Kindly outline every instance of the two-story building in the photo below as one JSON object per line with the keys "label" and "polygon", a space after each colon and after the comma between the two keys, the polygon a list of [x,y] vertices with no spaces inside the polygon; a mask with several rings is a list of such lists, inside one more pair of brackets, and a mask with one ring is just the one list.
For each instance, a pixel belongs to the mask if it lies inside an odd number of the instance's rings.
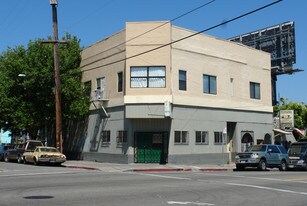
{"label": "two-story building", "polygon": [[272,143],[272,132],[271,77],[270,54],[236,43],[206,35],[175,26],[168,22],[132,22],[126,23],[126,28],[86,48],[82,52],[81,68],[83,73],[82,82],[92,90],[92,96],[91,113],[89,117],[87,135],[82,155],[84,160],[93,160],[105,162],[135,163],[225,163],[234,159],[234,153],[244,151],[249,146],[258,142]]}

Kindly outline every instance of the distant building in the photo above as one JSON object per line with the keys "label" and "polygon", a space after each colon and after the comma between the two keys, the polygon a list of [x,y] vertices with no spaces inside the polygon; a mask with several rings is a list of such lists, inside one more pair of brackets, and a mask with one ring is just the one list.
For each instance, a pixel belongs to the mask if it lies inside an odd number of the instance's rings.
{"label": "distant building", "polygon": [[5,131],[5,133],[2,129],[1,131],[0,136],[0,144],[10,144],[11,142],[11,133],[9,131]]}
{"label": "distant building", "polygon": [[[273,116],[271,89],[271,75],[270,54],[236,43],[202,34],[171,44],[170,43],[196,33],[192,31],[172,25],[168,22],[128,22],[125,29],[98,42],[86,48],[82,52],[81,68],[83,73],[82,80],[86,88],[91,88],[92,101],[85,144],[82,153],[83,159],[100,161],[104,162],[137,163],[217,163],[233,161],[235,153],[246,150],[249,146],[258,142],[272,143]],[[226,137],[223,141],[224,133]]]}

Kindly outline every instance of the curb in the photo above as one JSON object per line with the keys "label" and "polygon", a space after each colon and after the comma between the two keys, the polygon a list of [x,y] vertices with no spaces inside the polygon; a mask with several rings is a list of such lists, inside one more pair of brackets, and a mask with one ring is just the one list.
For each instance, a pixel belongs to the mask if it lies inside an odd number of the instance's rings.
{"label": "curb", "polygon": [[158,168],[154,169],[134,169],[126,170],[123,172],[181,172],[192,171],[192,169],[190,168]]}
{"label": "curb", "polygon": [[101,169],[91,167],[81,166],[64,166],[67,168],[83,169],[90,170],[99,170]]}
{"label": "curb", "polygon": [[210,172],[225,171],[232,171],[233,169],[218,168],[207,168],[205,169],[198,169],[199,171],[204,172]]}

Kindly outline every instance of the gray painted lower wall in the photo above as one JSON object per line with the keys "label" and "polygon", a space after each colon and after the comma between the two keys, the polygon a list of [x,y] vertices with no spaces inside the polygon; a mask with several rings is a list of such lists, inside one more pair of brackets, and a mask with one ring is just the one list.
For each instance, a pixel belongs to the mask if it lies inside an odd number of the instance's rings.
{"label": "gray painted lower wall", "polygon": [[[168,145],[168,162],[176,164],[218,164],[227,163],[229,160],[229,153],[232,153],[230,161],[234,161],[234,156],[236,152],[241,152],[242,147],[241,142],[242,134],[249,131],[253,137],[254,144],[266,134],[272,135],[272,114],[261,112],[220,109],[196,107],[180,106],[172,105],[172,117],[166,117],[161,114],[161,110],[165,105],[135,105],[131,106],[127,105],[125,107],[107,108],[109,117],[102,116],[97,112],[92,112],[89,118],[87,137],[82,155],[84,160],[104,162],[125,163],[134,163],[134,142],[135,132],[166,132],[169,134]],[[232,125],[230,133],[231,137],[231,141],[227,141],[224,147],[220,144],[215,143],[214,132],[222,132],[227,125]],[[189,135],[189,141],[185,144],[179,145],[174,143],[174,131],[188,131]],[[196,144],[195,139],[195,131],[208,131],[209,136],[209,140],[208,144]],[[128,142],[122,147],[118,147],[116,140],[117,131],[125,129],[128,133]],[[107,146],[99,145],[101,141],[101,131],[108,130],[111,132],[110,142]],[[93,140],[97,142],[96,147],[93,147]],[[225,151],[222,157],[222,147]]]}
{"label": "gray painted lower wall", "polygon": [[122,164],[133,163],[133,156],[129,155],[110,154],[103,153],[89,152],[85,152],[81,154],[83,155],[82,156],[83,160],[99,162],[112,163],[120,163]]}

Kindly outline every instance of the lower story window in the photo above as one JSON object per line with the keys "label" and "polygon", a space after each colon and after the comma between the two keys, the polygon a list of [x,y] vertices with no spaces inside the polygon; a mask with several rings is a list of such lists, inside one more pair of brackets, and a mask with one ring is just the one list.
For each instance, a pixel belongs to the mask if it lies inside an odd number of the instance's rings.
{"label": "lower story window", "polygon": [[209,137],[208,139],[209,134],[208,136],[208,131],[196,131],[195,134],[195,138],[196,144],[208,144],[209,142]]}
{"label": "lower story window", "polygon": [[117,131],[117,144],[119,145],[127,143],[127,131],[119,130],[121,131]]}
{"label": "lower story window", "polygon": [[214,143],[217,144],[223,144],[223,136],[222,132],[214,132]]}
{"label": "lower story window", "polygon": [[188,144],[188,131],[175,131],[175,135],[174,140],[175,144]]}
{"label": "lower story window", "polygon": [[108,130],[104,131],[102,131],[101,134],[101,138],[102,146],[108,146],[110,143],[110,131]]}

